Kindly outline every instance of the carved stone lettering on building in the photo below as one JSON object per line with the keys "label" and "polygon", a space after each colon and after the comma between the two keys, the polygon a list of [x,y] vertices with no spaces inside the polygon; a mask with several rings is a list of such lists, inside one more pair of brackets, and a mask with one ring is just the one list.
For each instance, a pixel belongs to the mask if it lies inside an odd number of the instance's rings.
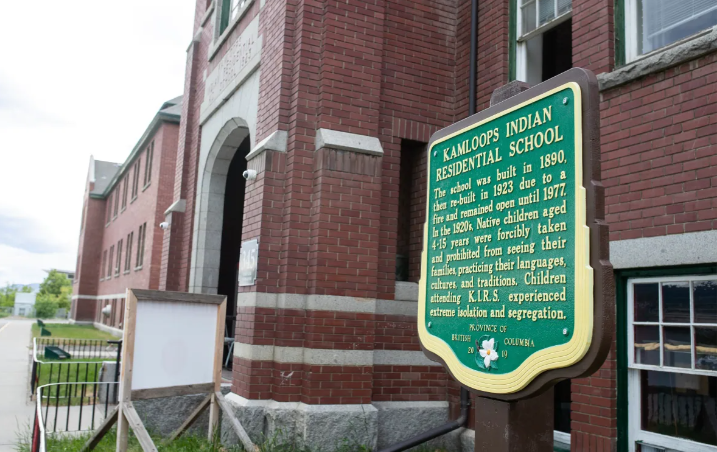
{"label": "carved stone lettering on building", "polygon": [[258,18],[255,19],[230,46],[217,65],[207,78],[205,84],[205,95],[201,110],[202,118],[206,118],[239,87],[249,74],[254,71],[259,62],[261,47],[261,40],[258,36]]}

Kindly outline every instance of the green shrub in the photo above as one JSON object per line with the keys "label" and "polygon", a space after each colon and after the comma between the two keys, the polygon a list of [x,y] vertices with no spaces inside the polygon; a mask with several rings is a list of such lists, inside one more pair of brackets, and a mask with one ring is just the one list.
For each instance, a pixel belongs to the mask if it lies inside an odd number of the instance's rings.
{"label": "green shrub", "polygon": [[41,318],[53,318],[55,315],[58,308],[58,303],[50,297],[38,296],[35,305],[35,313],[36,317]]}

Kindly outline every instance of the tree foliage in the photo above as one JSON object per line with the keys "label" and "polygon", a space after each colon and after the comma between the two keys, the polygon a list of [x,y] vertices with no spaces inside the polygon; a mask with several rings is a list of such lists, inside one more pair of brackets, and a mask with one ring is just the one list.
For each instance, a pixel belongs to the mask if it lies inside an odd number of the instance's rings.
{"label": "tree foliage", "polygon": [[36,317],[41,318],[53,318],[56,313],[58,308],[58,304],[53,295],[38,295],[37,299],[35,303],[35,313]]}
{"label": "tree foliage", "polygon": [[66,275],[55,270],[51,270],[45,280],[41,283],[36,305],[36,312],[37,310],[37,302],[54,302],[58,308],[62,308],[69,309],[71,304],[70,299],[72,291],[72,282],[68,279]]}

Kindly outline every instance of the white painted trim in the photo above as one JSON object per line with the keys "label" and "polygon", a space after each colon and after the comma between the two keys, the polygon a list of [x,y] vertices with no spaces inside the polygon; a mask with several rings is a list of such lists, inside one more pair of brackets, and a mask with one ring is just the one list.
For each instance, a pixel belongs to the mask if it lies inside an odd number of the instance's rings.
{"label": "white painted trim", "polygon": [[362,135],[321,128],[316,131],[315,149],[318,150],[325,147],[335,149],[367,154],[372,155],[383,156],[384,151],[378,138]]}
{"label": "white painted trim", "polygon": [[126,297],[126,293],[120,293],[122,294],[99,295],[100,296],[88,295],[73,295],[71,299],[74,300],[80,299],[91,300],[100,300],[119,299],[123,299]]}
{"label": "white painted trim", "polygon": [[709,263],[717,262],[717,230],[699,232],[617,241],[610,241],[610,260],[614,269],[644,268]]}
{"label": "white painted trim", "polygon": [[258,345],[235,342],[234,349],[234,356],[243,359],[255,361],[272,361],[280,363],[296,363],[312,365],[343,366],[403,365],[424,366],[441,366],[430,360],[420,351],[392,350],[351,350],[329,349],[315,349],[299,347],[289,347],[266,345]]}
{"label": "white painted trim", "polygon": [[288,136],[287,131],[277,130],[263,140],[253,149],[249,153],[246,157],[246,160],[249,161],[269,150],[285,153],[287,152],[287,144]]}

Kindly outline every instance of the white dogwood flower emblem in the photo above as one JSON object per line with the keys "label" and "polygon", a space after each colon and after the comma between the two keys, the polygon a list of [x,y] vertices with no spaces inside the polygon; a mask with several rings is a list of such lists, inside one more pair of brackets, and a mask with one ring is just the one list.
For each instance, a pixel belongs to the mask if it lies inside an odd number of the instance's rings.
{"label": "white dogwood flower emblem", "polygon": [[487,370],[491,367],[492,362],[498,360],[498,354],[495,348],[495,343],[493,338],[482,341],[482,347],[479,351],[480,355],[483,359],[483,362]]}

